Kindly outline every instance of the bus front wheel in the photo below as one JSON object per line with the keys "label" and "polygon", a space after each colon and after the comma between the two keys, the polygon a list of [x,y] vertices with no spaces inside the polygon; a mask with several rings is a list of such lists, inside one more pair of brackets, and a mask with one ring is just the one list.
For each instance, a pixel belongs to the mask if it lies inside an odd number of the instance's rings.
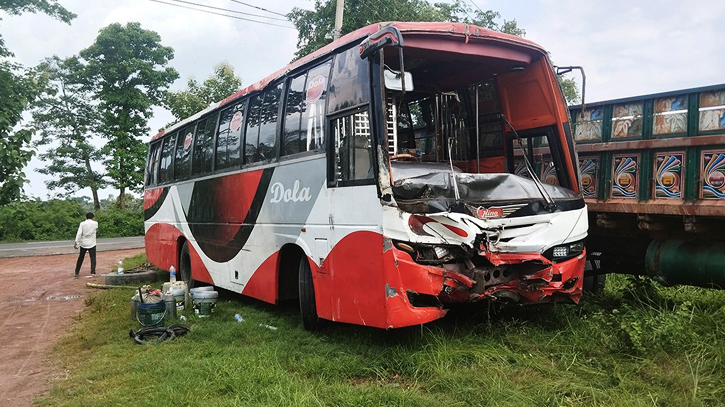
{"label": "bus front wheel", "polygon": [[307,257],[303,255],[300,261],[299,270],[299,298],[301,314],[304,328],[309,331],[313,331],[319,328],[321,324],[321,322],[317,314],[315,299],[315,294],[311,270]]}

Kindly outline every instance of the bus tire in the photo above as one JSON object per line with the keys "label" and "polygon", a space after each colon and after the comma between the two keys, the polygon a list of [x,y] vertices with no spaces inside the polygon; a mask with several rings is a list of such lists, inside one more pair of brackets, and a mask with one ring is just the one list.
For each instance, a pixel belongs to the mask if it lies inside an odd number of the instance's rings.
{"label": "bus tire", "polygon": [[304,328],[309,331],[317,330],[321,326],[321,322],[317,314],[315,299],[315,293],[311,270],[307,257],[303,255],[301,258],[299,268],[299,298],[301,315]]}
{"label": "bus tire", "polygon": [[187,240],[182,246],[181,251],[179,256],[178,269],[178,279],[185,282],[189,288],[193,287],[192,273],[189,244]]}

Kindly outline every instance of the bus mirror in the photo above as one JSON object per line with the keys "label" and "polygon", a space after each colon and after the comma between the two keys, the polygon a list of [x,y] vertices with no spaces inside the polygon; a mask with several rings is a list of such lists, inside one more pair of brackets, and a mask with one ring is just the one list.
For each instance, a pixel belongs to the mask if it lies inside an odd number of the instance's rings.
{"label": "bus mirror", "polygon": [[385,47],[391,45],[395,47],[402,48],[403,46],[403,39],[399,30],[395,27],[390,26],[380,30],[377,32],[369,36],[360,44],[359,49],[360,57],[364,59]]}
{"label": "bus mirror", "polygon": [[[384,81],[386,89],[392,90],[403,91],[413,91],[414,89],[412,75],[409,71],[404,73],[404,82],[402,79],[401,73],[386,68],[384,72]],[[405,84],[403,89],[403,82]]]}

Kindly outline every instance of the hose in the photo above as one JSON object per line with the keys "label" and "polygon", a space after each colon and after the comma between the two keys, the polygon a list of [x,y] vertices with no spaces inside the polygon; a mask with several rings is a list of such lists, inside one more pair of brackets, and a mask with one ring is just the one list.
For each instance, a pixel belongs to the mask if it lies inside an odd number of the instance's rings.
{"label": "hose", "polygon": [[138,344],[144,345],[145,344],[154,344],[174,339],[175,337],[179,337],[184,335],[191,330],[188,326],[181,324],[173,324],[167,327],[144,327],[135,332],[131,329],[129,332],[129,336]]}

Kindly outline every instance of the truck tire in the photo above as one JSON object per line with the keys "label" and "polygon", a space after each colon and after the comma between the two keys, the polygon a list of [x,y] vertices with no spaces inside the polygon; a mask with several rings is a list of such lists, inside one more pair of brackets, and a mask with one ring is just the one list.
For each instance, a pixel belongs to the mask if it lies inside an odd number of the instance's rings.
{"label": "truck tire", "polygon": [[313,331],[319,329],[321,325],[321,321],[317,314],[314,287],[311,270],[307,257],[303,255],[301,258],[299,266],[299,298],[301,315],[304,328],[309,331]]}
{"label": "truck tire", "polygon": [[583,289],[586,293],[593,294],[597,294],[602,292],[605,286],[606,280],[606,274],[599,274],[595,275],[585,276],[583,282]]}

